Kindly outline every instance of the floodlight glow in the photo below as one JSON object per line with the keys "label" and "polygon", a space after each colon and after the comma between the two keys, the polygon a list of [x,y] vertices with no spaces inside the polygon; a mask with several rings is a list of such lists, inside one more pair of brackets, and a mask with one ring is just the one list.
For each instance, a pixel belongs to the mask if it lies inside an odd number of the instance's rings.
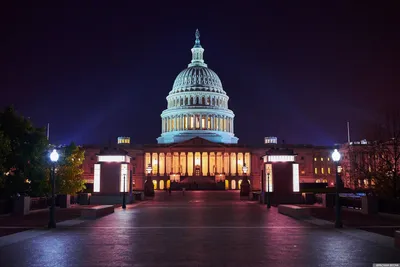
{"label": "floodlight glow", "polygon": [[295,156],[293,155],[269,155],[268,157],[264,157],[264,160],[268,159],[267,160],[267,162],[294,162],[295,160]]}
{"label": "floodlight glow", "polygon": [[102,165],[98,164],[94,164],[94,179],[93,192],[100,192],[100,172],[101,168],[100,166]]}
{"label": "floodlight glow", "polygon": [[129,158],[128,156],[120,155],[100,155],[102,156],[98,156],[98,162],[125,162],[129,163]]}
{"label": "floodlight glow", "polygon": [[57,162],[59,158],[59,155],[57,151],[56,150],[55,148],[50,155],[50,158],[52,162]]}
{"label": "floodlight glow", "polygon": [[338,162],[340,160],[341,156],[337,149],[336,148],[332,154],[332,157],[333,161]]}
{"label": "floodlight glow", "polygon": [[300,165],[296,164],[291,165],[293,166],[293,192],[299,192],[299,166]]}

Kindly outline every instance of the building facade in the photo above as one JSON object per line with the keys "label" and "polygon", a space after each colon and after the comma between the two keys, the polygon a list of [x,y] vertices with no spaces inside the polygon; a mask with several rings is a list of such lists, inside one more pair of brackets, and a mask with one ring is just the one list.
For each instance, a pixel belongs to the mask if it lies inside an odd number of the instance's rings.
{"label": "building facade", "polygon": [[[162,133],[157,139],[157,144],[149,145],[137,145],[131,144],[129,137],[120,137],[116,145],[105,148],[90,146],[86,147],[86,153],[84,165],[84,177],[90,183],[94,180],[97,155],[104,154],[113,149],[122,149],[127,152],[130,157],[132,183],[134,189],[143,189],[147,174],[151,176],[155,189],[166,189],[172,182],[185,183],[189,186],[194,184],[198,186],[204,184],[223,183],[226,190],[234,190],[239,189],[244,176],[248,177],[253,190],[259,190],[261,186],[261,171],[263,163],[262,158],[269,148],[280,148],[291,149],[297,154],[296,161],[299,165],[300,183],[326,183],[330,186],[334,186],[334,165],[330,158],[333,148],[307,145],[296,145],[278,144],[276,137],[268,138],[270,141],[255,147],[238,144],[238,138],[234,133],[234,112],[228,108],[229,98],[223,87],[218,75],[208,67],[204,60],[204,49],[200,43],[200,33],[196,31],[194,46],[191,50],[193,58],[187,68],[180,72],[173,83],[173,87],[166,98],[168,107],[161,113]],[[146,173],[147,168],[151,168],[150,173]]]}

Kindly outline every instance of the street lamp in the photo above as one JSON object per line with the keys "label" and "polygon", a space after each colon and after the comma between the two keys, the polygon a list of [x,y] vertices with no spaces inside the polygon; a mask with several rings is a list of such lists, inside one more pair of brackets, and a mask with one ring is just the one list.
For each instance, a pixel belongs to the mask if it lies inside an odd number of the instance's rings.
{"label": "street lamp", "polygon": [[57,152],[55,148],[50,155],[50,159],[52,162],[52,173],[51,177],[52,181],[52,197],[50,209],[49,218],[48,228],[56,228],[55,215],[55,170],[56,162],[57,162],[59,158],[59,154]]}
{"label": "street lamp", "polygon": [[150,176],[152,169],[151,164],[148,164],[147,168],[146,169],[148,177],[149,176]]}
{"label": "street lamp", "polygon": [[244,162],[242,169],[243,172],[246,177],[248,169],[248,168]]}
{"label": "street lamp", "polygon": [[266,171],[267,173],[267,197],[266,195],[267,199],[267,208],[271,208],[270,197],[270,188],[269,184],[270,176],[270,171],[271,171],[269,166],[268,166]]}
{"label": "street lamp", "polygon": [[335,228],[342,228],[343,226],[341,218],[341,209],[339,192],[340,188],[339,166],[339,163],[341,156],[337,149],[336,148],[332,154],[332,158],[335,163],[336,175],[336,184],[335,189],[336,187],[335,200],[335,207],[336,217],[335,224]]}
{"label": "street lamp", "polygon": [[123,199],[122,208],[125,209],[126,209],[126,195],[125,197],[126,193],[125,195],[126,189],[126,174],[124,174],[124,178],[123,183],[124,183],[123,190]]}
{"label": "street lamp", "polygon": [[145,185],[145,195],[148,196],[154,196],[154,186],[151,178],[152,168],[151,164],[148,164],[148,167],[146,169],[147,175],[147,179]]}

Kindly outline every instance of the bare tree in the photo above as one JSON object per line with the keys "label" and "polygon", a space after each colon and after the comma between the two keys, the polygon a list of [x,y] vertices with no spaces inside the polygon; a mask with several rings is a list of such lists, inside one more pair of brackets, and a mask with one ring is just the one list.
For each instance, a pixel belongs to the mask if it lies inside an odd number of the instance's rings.
{"label": "bare tree", "polygon": [[356,188],[363,187],[359,185],[366,184],[381,196],[397,198],[399,196],[400,180],[400,165],[400,111],[395,111],[387,114],[384,122],[376,127],[371,127],[374,129],[374,133],[370,141],[349,145],[346,150],[344,163],[345,179],[352,185],[351,187]]}

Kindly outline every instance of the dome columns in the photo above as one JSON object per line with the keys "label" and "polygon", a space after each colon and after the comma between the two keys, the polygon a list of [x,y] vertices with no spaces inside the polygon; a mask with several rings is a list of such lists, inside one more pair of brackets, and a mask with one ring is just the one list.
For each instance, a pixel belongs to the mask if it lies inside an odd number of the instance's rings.
{"label": "dome columns", "polygon": [[174,115],[162,118],[162,132],[184,131],[191,130],[203,130],[220,131],[233,133],[233,118],[225,115],[218,115],[207,113],[196,113],[192,114],[186,114]]}

